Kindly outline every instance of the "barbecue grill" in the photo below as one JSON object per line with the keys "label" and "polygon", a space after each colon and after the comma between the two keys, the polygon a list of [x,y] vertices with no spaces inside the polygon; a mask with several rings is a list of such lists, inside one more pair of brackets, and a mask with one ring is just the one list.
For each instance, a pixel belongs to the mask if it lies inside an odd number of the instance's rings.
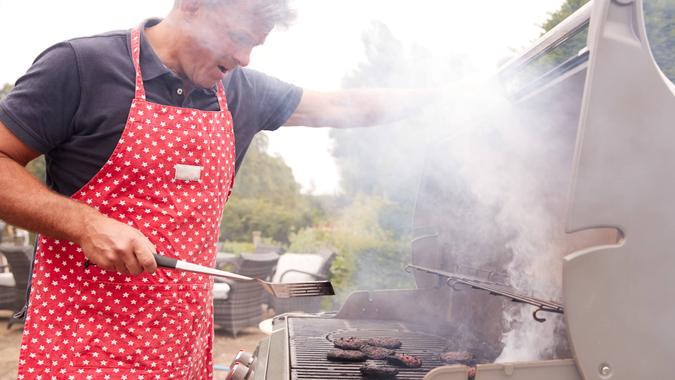
{"label": "barbecue grill", "polygon": [[[445,351],[469,351],[477,355],[477,380],[596,380],[674,379],[675,369],[670,362],[675,356],[675,277],[670,273],[675,264],[671,250],[675,223],[675,207],[671,201],[675,188],[675,128],[675,89],[654,63],[646,36],[641,0],[594,0],[541,38],[534,46],[499,70],[499,77],[511,102],[522,112],[521,120],[555,130],[561,142],[560,149],[550,154],[558,166],[569,169],[569,175],[559,182],[572,189],[560,218],[566,220],[568,232],[576,231],[563,265],[563,302],[534,296],[516,288],[505,269],[512,255],[507,244],[510,232],[495,226],[495,210],[472,198],[442,140],[430,150],[426,172],[420,188],[415,214],[411,264],[406,270],[415,278],[417,289],[352,292],[338,313],[303,315],[284,314],[274,318],[272,336],[262,341],[251,359],[236,365],[229,378],[259,380],[360,379],[359,364],[327,362],[326,355],[336,337],[396,337],[402,341],[401,351],[423,358],[422,368],[402,369],[396,379],[467,380],[468,366],[443,364],[438,356]],[[503,350],[502,336],[508,329],[501,315],[512,300],[531,308],[534,319],[541,322],[564,313],[566,333],[561,334],[559,348],[549,360],[493,364]],[[468,234],[466,226],[480,226]],[[470,261],[461,255],[470,249]]]}

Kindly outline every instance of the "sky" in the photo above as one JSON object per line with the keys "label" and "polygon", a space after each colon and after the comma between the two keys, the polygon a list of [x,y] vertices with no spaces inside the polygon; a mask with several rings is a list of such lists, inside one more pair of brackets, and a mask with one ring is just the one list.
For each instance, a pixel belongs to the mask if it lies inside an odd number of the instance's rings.
{"label": "sky", "polygon": [[[405,43],[421,45],[445,57],[457,56],[471,65],[477,75],[489,76],[500,63],[539,38],[542,22],[561,5],[563,0],[335,0],[290,0],[298,13],[298,18],[290,28],[272,32],[263,46],[256,48],[252,56],[250,67],[304,88],[324,91],[339,90],[344,77],[355,69],[364,58],[363,33],[375,22],[385,23],[397,38]],[[133,27],[148,17],[166,15],[174,0],[120,0],[112,1],[72,0],[0,0],[0,48],[3,58],[0,67],[0,83],[12,83],[25,72],[37,55],[52,44],[71,38]],[[293,170],[294,175],[305,191],[317,194],[334,194],[340,191],[338,171],[331,154],[332,143],[327,129],[297,128],[283,128],[270,134],[270,154],[280,155]]]}

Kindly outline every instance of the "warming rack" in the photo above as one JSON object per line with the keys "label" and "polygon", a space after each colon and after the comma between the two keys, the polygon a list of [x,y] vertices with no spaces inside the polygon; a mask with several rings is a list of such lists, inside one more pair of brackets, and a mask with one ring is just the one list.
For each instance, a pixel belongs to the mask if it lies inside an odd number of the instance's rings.
{"label": "warming rack", "polygon": [[564,307],[561,303],[543,300],[532,296],[525,295],[510,286],[496,282],[488,281],[464,274],[459,274],[433,269],[411,264],[404,269],[409,273],[413,270],[429,273],[443,278],[449,287],[457,291],[462,290],[462,286],[467,286],[474,289],[478,289],[486,291],[493,295],[501,296],[509,299],[514,302],[522,303],[531,305],[537,308],[533,313],[533,318],[538,322],[544,323],[546,319],[539,316],[540,312],[548,312],[562,314],[564,313]]}

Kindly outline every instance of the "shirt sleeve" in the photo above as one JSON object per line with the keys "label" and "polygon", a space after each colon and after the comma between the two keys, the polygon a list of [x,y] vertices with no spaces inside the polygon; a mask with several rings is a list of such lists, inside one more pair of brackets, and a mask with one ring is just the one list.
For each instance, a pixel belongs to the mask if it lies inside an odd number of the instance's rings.
{"label": "shirt sleeve", "polygon": [[273,131],[282,126],[296,110],[302,97],[303,92],[301,88],[257,71],[249,69],[241,69],[241,77],[239,83],[242,87],[241,106],[241,111],[248,113],[255,113],[255,118],[258,122],[259,130]]}
{"label": "shirt sleeve", "polygon": [[49,48],[38,57],[25,75],[20,78],[10,93],[0,103],[0,121],[18,138],[30,148],[41,153],[47,153],[69,137],[72,130],[73,120],[77,111],[80,99],[80,87],[77,60],[70,43],[64,42]]}

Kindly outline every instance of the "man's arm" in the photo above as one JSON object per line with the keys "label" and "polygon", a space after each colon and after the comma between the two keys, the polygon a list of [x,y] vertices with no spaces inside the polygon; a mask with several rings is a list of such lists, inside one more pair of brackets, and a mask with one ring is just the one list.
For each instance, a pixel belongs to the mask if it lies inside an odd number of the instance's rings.
{"label": "man's arm", "polygon": [[25,169],[25,165],[40,155],[19,140],[4,124],[0,122],[0,218],[11,224],[49,236],[74,242],[81,246],[86,257],[93,263],[102,268],[128,274],[138,274],[144,271],[150,273],[155,272],[156,264],[152,254],[154,250],[152,243],[136,229],[107,217],[92,208],[51,191],[38,181]]}
{"label": "man's arm", "polygon": [[430,94],[420,90],[380,89],[349,89],[331,92],[322,92],[305,90],[301,100],[296,110],[284,125],[288,126],[331,127],[343,128],[372,126],[397,121],[407,117],[413,113],[417,113],[426,100],[431,99]]}

